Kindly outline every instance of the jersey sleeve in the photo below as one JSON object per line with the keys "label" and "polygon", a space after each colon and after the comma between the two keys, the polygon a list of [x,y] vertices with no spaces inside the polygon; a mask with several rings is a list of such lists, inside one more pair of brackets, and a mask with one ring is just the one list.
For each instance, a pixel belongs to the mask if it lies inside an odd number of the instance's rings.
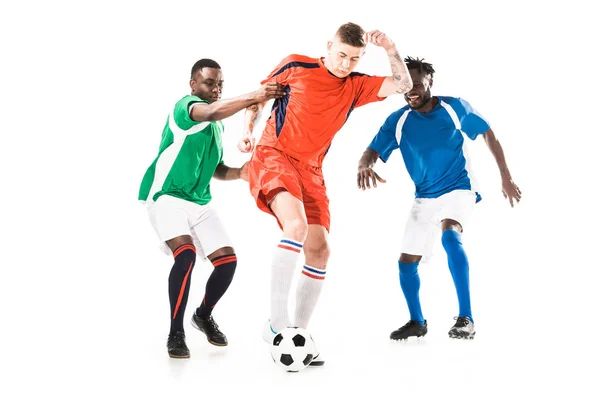
{"label": "jersey sleeve", "polygon": [[490,129],[490,125],[465,99],[457,98],[454,103],[456,112],[457,112],[461,126],[461,129],[470,139],[475,140],[477,136],[484,133]]}
{"label": "jersey sleeve", "polygon": [[298,56],[294,55],[290,55],[282,60],[277,66],[269,75],[267,78],[261,81],[261,85],[270,82],[276,82],[281,84],[285,86],[293,72],[296,62],[298,62]]}
{"label": "jersey sleeve", "polygon": [[356,96],[356,100],[354,106],[354,108],[362,106],[373,102],[385,100],[385,97],[378,97],[377,95],[386,77],[376,76],[370,76],[365,74],[353,73],[350,77],[353,81],[357,89]]}
{"label": "jersey sleeve", "polygon": [[192,127],[202,122],[192,120],[190,114],[192,105],[198,103],[203,103],[208,104],[208,102],[201,99],[195,96],[190,95],[185,97],[176,103],[173,113],[173,118],[178,127],[184,130],[190,129]]}
{"label": "jersey sleeve", "polygon": [[369,148],[377,152],[383,162],[387,162],[393,150],[398,149],[399,145],[396,138],[396,128],[400,117],[402,113],[402,109],[391,114],[386,120],[368,147]]}

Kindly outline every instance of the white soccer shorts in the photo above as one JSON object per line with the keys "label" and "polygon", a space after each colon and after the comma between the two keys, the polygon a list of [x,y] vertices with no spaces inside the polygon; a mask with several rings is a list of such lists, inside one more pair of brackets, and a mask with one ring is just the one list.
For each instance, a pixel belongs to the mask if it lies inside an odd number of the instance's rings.
{"label": "white soccer shorts", "polygon": [[473,210],[476,200],[476,193],[469,190],[455,190],[436,198],[416,198],[413,203],[405,228],[401,251],[406,254],[417,255],[423,256],[422,262],[426,262],[432,255],[433,245],[439,236],[441,231],[441,222],[445,219],[451,219],[459,222],[464,229]]}
{"label": "white soccer shorts", "polygon": [[223,247],[233,247],[232,242],[217,213],[211,206],[198,204],[167,195],[162,195],[154,202],[148,202],[147,209],[151,224],[156,232],[160,241],[159,247],[168,255],[173,254],[165,242],[176,237],[184,235],[191,235],[195,244],[197,257],[206,260],[208,255]]}

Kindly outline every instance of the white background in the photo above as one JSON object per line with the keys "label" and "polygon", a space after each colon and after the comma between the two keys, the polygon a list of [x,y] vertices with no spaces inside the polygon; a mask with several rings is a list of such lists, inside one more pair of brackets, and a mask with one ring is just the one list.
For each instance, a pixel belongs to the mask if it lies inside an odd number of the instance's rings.
{"label": "white background", "polygon": [[[599,133],[594,100],[598,89],[597,22],[587,2],[526,1],[493,3],[472,1],[382,2],[234,2],[158,1],[13,2],[0,11],[1,187],[0,318],[0,397],[4,399],[39,398],[87,399],[126,398],[328,398],[332,396],[444,398],[539,398],[550,395],[598,399],[598,245],[597,189],[599,168],[595,142]],[[523,202],[512,210],[503,198],[496,163],[480,138],[471,150],[484,197],[462,239],[470,259],[473,310],[478,333],[472,342],[451,341],[446,335],[458,306],[443,250],[438,244],[433,262],[420,268],[422,305],[430,326],[426,340],[407,344],[389,343],[388,334],[409,320],[398,282],[398,246],[414,190],[397,152],[376,170],[389,182],[370,193],[355,189],[355,164],[387,115],[406,104],[401,96],[355,110],[335,140],[324,166],[332,210],[331,257],[326,285],[310,328],[328,362],[324,368],[289,375],[275,368],[259,335],[268,313],[270,256],[281,235],[274,220],[256,208],[244,182],[214,183],[214,201],[234,238],[240,263],[233,284],[214,312],[231,345],[224,350],[213,347],[186,322],[191,360],[168,360],[165,346],[168,327],[167,277],[173,260],[160,252],[143,206],[136,201],[140,180],[157,151],[164,120],[176,101],[189,92],[189,71],[196,60],[207,57],[219,61],[225,74],[225,99],[250,91],[289,53],[324,56],[327,42],[340,24],[349,21],[388,33],[403,56],[425,57],[436,69],[433,94],[464,97],[490,121],[505,150],[512,176],[523,192]],[[225,121],[225,160],[235,167],[249,158],[234,149],[243,125],[241,112]],[[356,71],[386,76],[390,69],[383,50],[370,45]],[[200,300],[211,265],[199,262],[195,269],[187,316]]]}

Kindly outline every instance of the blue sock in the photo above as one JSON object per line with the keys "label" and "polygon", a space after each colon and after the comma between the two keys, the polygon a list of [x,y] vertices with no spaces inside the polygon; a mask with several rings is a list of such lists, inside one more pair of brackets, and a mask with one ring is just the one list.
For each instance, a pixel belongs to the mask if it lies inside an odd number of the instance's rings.
{"label": "blue sock", "polygon": [[459,316],[464,317],[469,317],[473,323],[471,308],[469,282],[469,265],[467,256],[463,248],[460,235],[457,231],[451,229],[443,231],[442,238],[442,244],[447,254],[449,267],[453,279],[457,294],[459,305]]}
{"label": "blue sock", "polygon": [[418,262],[409,264],[403,263],[399,261],[398,263],[399,267],[399,272],[400,284],[408,306],[410,314],[410,319],[418,322],[423,325],[425,322],[423,317],[419,298],[420,280],[417,270],[418,268]]}

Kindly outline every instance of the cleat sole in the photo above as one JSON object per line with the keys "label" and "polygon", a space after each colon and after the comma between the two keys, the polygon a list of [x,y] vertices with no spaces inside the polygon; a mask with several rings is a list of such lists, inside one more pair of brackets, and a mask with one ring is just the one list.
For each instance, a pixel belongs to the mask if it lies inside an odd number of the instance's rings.
{"label": "cleat sole", "polygon": [[186,359],[190,358],[190,355],[181,356],[177,355],[173,355],[169,354],[169,357],[175,359]]}

